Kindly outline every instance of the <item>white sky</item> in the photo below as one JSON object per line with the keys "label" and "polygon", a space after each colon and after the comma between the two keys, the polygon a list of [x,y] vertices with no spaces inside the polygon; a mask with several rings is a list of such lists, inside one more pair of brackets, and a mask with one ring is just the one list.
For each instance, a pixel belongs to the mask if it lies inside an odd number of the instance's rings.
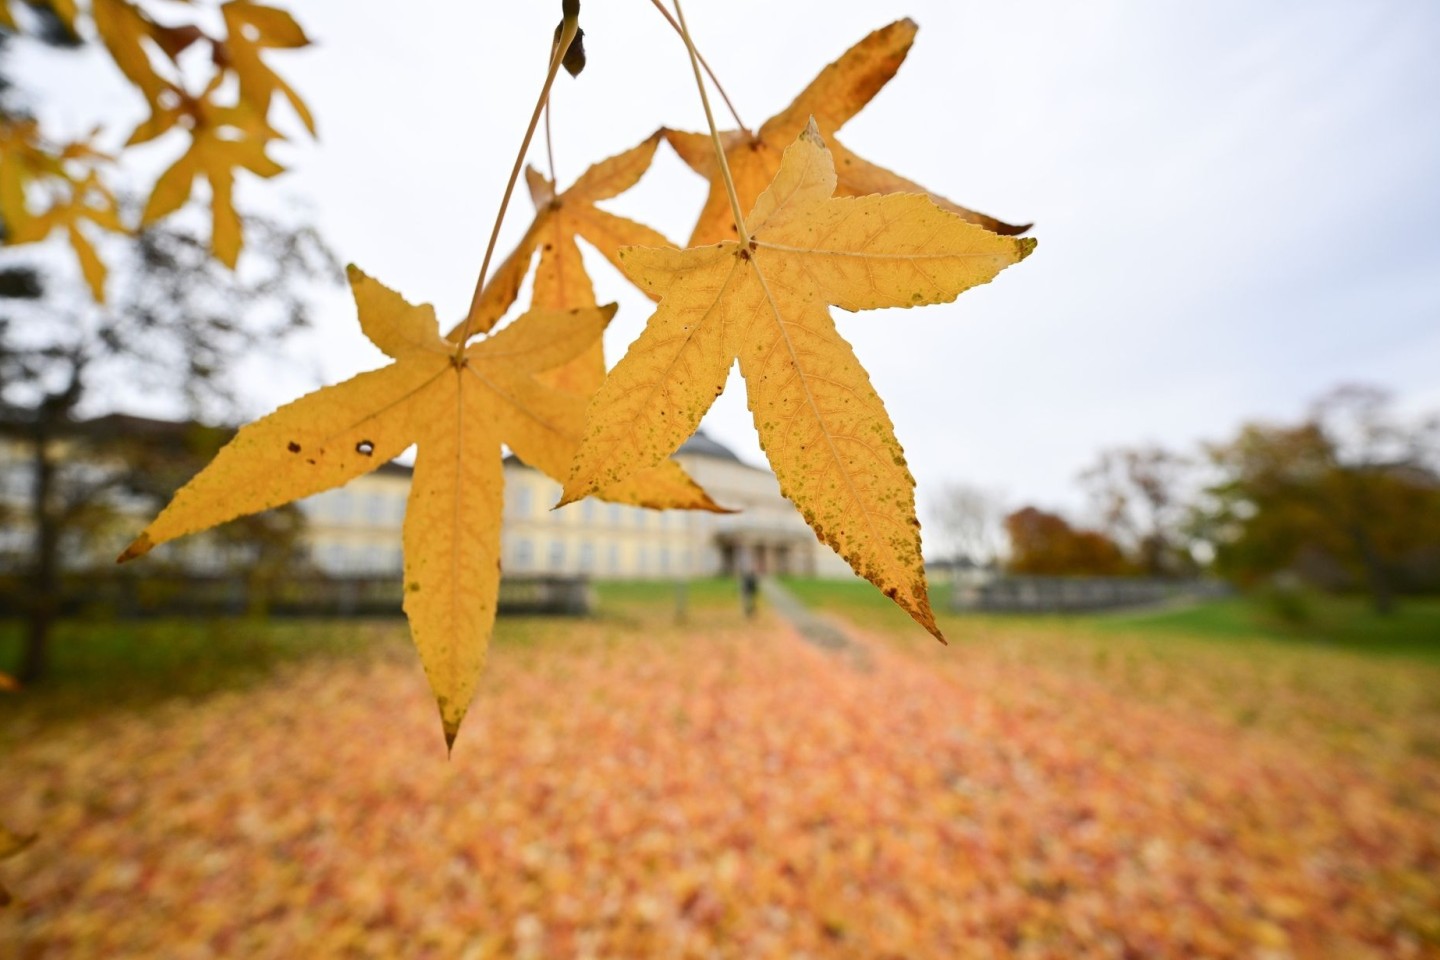
{"label": "white sky", "polygon": [[[697,41],[752,127],[785,105],[821,67],[875,27],[908,14],[922,30],[902,72],[843,133],[847,146],[958,201],[1010,221],[1035,221],[1036,255],[950,306],[836,316],[889,408],[924,498],[944,481],[962,480],[1004,490],[1012,501],[1079,507],[1074,477],[1103,447],[1154,440],[1181,447],[1226,435],[1244,419],[1297,417],[1314,396],[1340,381],[1371,381],[1394,389],[1410,407],[1440,407],[1440,13],[1434,2],[1054,0],[981,4],[956,0],[806,3],[694,0],[686,7]],[[492,218],[540,80],[559,3],[290,2],[318,46],[272,60],[313,106],[322,139],[276,150],[295,170],[274,184],[246,186],[241,203],[308,208],[340,256],[452,319],[466,307]],[[585,3],[590,66],[580,80],[559,79],[555,104],[557,163],[562,183],[664,124],[698,131],[704,122],[682,47],[646,1]],[[347,293],[338,289],[324,301],[320,330],[295,345],[302,360],[289,369],[259,368],[246,389],[257,414],[307,389],[378,365],[382,359],[357,331]],[[53,117],[77,127],[138,111],[138,103],[95,58],[21,53],[12,72]],[[655,167],[638,188],[609,206],[684,240],[706,187],[662,145]],[[648,303],[596,256],[597,294],[623,306],[606,341],[612,363],[644,324]],[[756,462],[761,459],[737,375],[705,423],[712,434]],[[503,237],[513,242],[530,219],[529,199],[518,195]],[[160,144],[140,164],[168,161],[176,147]]]}

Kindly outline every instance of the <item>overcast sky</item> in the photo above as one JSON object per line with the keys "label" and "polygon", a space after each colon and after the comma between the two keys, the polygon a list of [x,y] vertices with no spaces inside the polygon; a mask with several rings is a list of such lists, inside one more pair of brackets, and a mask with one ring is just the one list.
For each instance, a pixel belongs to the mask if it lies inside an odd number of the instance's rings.
{"label": "overcast sky", "polygon": [[[844,133],[847,146],[960,202],[1007,220],[1035,222],[1036,255],[949,306],[836,316],[886,402],[919,483],[921,501],[944,480],[962,480],[1005,490],[1012,502],[1080,507],[1074,476],[1104,447],[1154,440],[1179,447],[1224,436],[1246,418],[1297,418],[1315,395],[1340,382],[1368,381],[1393,388],[1410,408],[1440,408],[1440,4],[1413,2],[1072,0],[778,3],[773,0],[692,0],[686,9],[697,41],[752,127],[783,107],[821,67],[877,26],[910,15],[922,28],[905,67]],[[294,173],[241,192],[242,203],[267,204],[277,192],[310,211],[340,256],[451,319],[462,315],[510,164],[539,84],[559,3],[311,0],[290,4],[318,46],[271,60],[311,103],[322,139],[276,150]],[[645,0],[584,4],[590,66],[578,82],[562,76],[555,95],[556,165],[565,184],[592,162],[636,144],[660,125],[701,130],[704,122],[682,47]],[[338,288],[322,305],[320,330],[296,346],[314,361],[253,376],[247,392],[255,412],[382,362],[358,331],[347,295]],[[13,71],[61,121],[81,125],[139,109],[101,63],[22,55]],[[665,146],[641,186],[609,206],[684,240],[706,188]],[[606,343],[613,364],[648,316],[647,302],[595,256],[597,294],[623,305]],[[755,462],[761,459],[737,374],[705,423],[710,433]],[[503,238],[516,239],[532,213],[523,194],[513,206]]]}

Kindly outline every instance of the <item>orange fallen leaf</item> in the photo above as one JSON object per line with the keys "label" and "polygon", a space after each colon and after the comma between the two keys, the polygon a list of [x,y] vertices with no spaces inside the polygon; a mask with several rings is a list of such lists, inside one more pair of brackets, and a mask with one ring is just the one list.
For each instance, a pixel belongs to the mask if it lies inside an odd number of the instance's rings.
{"label": "orange fallen leaf", "polygon": [[[30,846],[35,840],[35,836],[23,836],[15,833],[0,823],[0,862],[18,855]],[[6,906],[13,901],[11,895],[4,885],[0,883],[0,907]]]}

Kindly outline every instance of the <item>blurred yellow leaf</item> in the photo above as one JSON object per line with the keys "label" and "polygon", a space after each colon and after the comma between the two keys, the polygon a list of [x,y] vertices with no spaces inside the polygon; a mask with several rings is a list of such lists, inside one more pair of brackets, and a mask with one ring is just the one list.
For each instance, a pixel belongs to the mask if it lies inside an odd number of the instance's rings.
{"label": "blurred yellow leaf", "polygon": [[[41,241],[58,229],[64,231],[95,301],[103,302],[107,271],[83,225],[115,232],[126,232],[120,220],[117,199],[100,177],[97,168],[111,159],[87,141],[76,141],[57,148],[44,143],[33,120],[0,124],[0,214],[7,227],[6,241],[14,245]],[[29,202],[31,184],[45,184],[50,206],[38,214],[31,210]]]}
{"label": "blurred yellow leaf", "polygon": [[204,177],[210,183],[213,222],[212,248],[216,258],[232,268],[236,265],[242,242],[242,227],[233,202],[234,172],[239,167],[266,179],[277,175],[285,169],[267,155],[265,140],[250,138],[233,139],[216,130],[196,129],[190,148],[158,177],[142,215],[142,225],[151,224],[177,210],[189,200],[196,177]]}
{"label": "blurred yellow leaf", "polygon": [[307,46],[310,42],[301,27],[287,11],[245,0],[233,0],[221,7],[227,29],[227,38],[222,47],[224,61],[238,78],[240,99],[249,104],[262,117],[267,116],[273,96],[279,92],[287,99],[312,136],[316,133],[314,118],[304,102],[289,84],[264,63],[261,57],[262,50],[279,48],[292,49]]}
{"label": "blurred yellow leaf", "polygon": [[[454,344],[442,339],[432,307],[416,307],[352,266],[350,276],[362,330],[394,363],[306,396],[245,427],[171,502],[120,557],[126,561],[174,538],[336,487],[391,460],[414,442],[418,451],[404,531],[405,611],[439,707],[447,743],[453,743],[483,667],[498,587],[502,495],[501,442],[544,469],[568,460],[581,424],[580,400],[556,402],[559,393],[536,383],[533,374],[567,361],[593,344],[614,314],[614,306],[568,311],[531,311],[494,336],[469,345],[457,359]],[[688,498],[687,506],[717,509],[688,478],[667,488]],[[672,481],[680,468],[669,464]]]}
{"label": "blurred yellow leaf", "polygon": [[75,28],[77,12],[75,0],[48,0],[49,5],[65,26],[73,32]]}
{"label": "blurred yellow leaf", "polygon": [[786,152],[773,182],[757,201],[748,219],[752,242],[725,241],[685,250],[631,247],[620,252],[626,274],[661,300],[645,329],[596,394],[561,504],[572,502],[664,459],[695,430],[738,356],[758,434],[786,496],[796,504],[816,534],[934,635],[941,637],[928,604],[911,477],[888,415],[850,347],[836,330],[827,305],[857,310],[946,302],[1027,256],[1035,243],[991,234],[916,194],[835,199],[837,180],[831,155],[812,123]]}
{"label": "blurred yellow leaf", "polygon": [[173,86],[156,72],[145,45],[147,40],[155,40],[159,28],[141,9],[126,0],[92,0],[91,16],[100,39],[123,75],[138,88],[152,107],[161,105],[165,92],[174,90]]}
{"label": "blurred yellow leaf", "polygon": [[[788,107],[765,123],[757,132],[729,131],[722,134],[722,143],[743,210],[753,203],[775,176],[784,150],[813,117],[822,135],[828,138],[837,169],[837,196],[864,196],[876,193],[929,193],[923,187],[857,156],[834,139],[833,134],[865,106],[895,74],[906,57],[918,29],[908,18],[874,31],[825,68]],[[695,246],[737,237],[720,167],[709,135],[665,130],[666,139],[691,168],[710,180],[710,192],[688,245]],[[1029,226],[1011,225],[959,205],[933,193],[929,197],[944,209],[994,232],[1009,235],[1023,233]]]}

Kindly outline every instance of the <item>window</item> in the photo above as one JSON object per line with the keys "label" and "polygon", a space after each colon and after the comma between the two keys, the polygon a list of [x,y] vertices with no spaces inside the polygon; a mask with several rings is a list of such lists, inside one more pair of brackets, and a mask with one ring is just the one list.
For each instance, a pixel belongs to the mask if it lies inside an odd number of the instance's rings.
{"label": "window", "polygon": [[330,519],[343,522],[350,520],[353,509],[353,494],[347,490],[341,490],[336,493],[330,506]]}
{"label": "window", "polygon": [[669,546],[663,546],[659,548],[659,570],[662,574],[666,574],[670,573],[671,553]]}
{"label": "window", "polygon": [[386,515],[384,496],[378,492],[372,492],[365,499],[365,518],[371,525],[378,525],[382,523]]}
{"label": "window", "polygon": [[610,573],[615,574],[619,572],[620,568],[620,554],[618,545],[612,543],[608,546],[607,555],[607,568]]}
{"label": "window", "polygon": [[594,545],[588,541],[581,544],[579,552],[579,568],[582,573],[590,573],[594,571],[595,557]]}
{"label": "window", "polygon": [[581,503],[582,517],[583,521],[587,524],[592,524],[596,522],[598,511],[598,506],[596,502],[593,498],[587,498]]}
{"label": "window", "polygon": [[641,546],[638,551],[636,572],[643,576],[649,572],[649,552],[647,546]]}
{"label": "window", "polygon": [[534,561],[533,545],[528,538],[518,538],[514,545],[514,563],[518,572],[527,572],[532,569]]}
{"label": "window", "polygon": [[619,525],[622,519],[622,508],[617,504],[609,504],[609,519],[612,524]]}
{"label": "window", "polygon": [[555,540],[550,543],[549,558],[549,569],[553,572],[557,572],[562,570],[565,564],[566,554],[566,545],[564,541],[559,540]]}
{"label": "window", "polygon": [[648,510],[640,509],[636,509],[634,512],[633,522],[635,527],[642,529],[645,528]]}
{"label": "window", "polygon": [[527,517],[531,515],[533,506],[531,489],[524,485],[518,485],[514,491],[512,514],[517,517]]}

